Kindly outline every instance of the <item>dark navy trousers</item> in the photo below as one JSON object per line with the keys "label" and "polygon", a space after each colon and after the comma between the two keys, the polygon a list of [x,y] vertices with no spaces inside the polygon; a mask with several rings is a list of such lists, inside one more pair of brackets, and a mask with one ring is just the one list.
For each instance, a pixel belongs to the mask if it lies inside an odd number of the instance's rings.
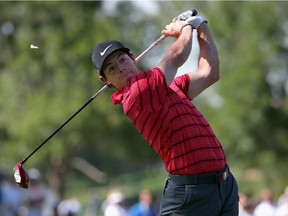
{"label": "dark navy trousers", "polygon": [[239,207],[238,206],[239,197],[238,196],[238,186],[236,181],[234,177],[229,170],[228,175],[226,180],[218,183],[191,185],[193,184],[180,185],[174,182],[170,179],[166,179],[166,184],[164,188],[160,206],[160,215],[163,216],[231,216],[238,216]]}

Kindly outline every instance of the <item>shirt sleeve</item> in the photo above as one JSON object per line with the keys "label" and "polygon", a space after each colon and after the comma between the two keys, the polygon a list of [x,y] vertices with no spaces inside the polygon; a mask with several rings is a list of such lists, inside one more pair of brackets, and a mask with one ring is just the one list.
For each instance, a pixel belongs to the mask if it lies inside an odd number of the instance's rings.
{"label": "shirt sleeve", "polygon": [[190,100],[191,100],[193,99],[188,96],[188,91],[190,83],[190,78],[188,74],[183,74],[185,75],[182,75],[174,79],[175,80],[171,83],[170,88],[171,88],[175,91],[177,91],[176,87]]}

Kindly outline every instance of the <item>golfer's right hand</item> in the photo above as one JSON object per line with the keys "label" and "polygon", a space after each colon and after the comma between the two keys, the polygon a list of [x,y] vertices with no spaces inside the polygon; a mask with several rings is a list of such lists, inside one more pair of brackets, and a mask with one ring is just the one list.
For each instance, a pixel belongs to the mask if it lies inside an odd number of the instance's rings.
{"label": "golfer's right hand", "polygon": [[171,37],[178,38],[181,33],[182,27],[185,25],[187,25],[187,21],[183,21],[177,20],[176,21],[169,23],[171,24],[166,25],[166,29],[162,30],[162,34],[167,37]]}

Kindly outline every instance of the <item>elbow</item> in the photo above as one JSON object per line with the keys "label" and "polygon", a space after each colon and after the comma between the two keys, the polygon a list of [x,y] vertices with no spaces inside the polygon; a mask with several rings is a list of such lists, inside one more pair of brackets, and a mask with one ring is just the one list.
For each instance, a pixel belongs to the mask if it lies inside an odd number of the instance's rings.
{"label": "elbow", "polygon": [[199,64],[199,68],[201,72],[202,70],[203,79],[204,77],[207,81],[209,85],[210,85],[216,82],[220,79],[220,64],[219,60],[218,55],[214,54],[216,55],[211,55],[210,58],[201,58]]}
{"label": "elbow", "polygon": [[208,76],[208,78],[209,86],[217,82],[217,80],[218,82],[220,78],[219,74],[212,74]]}
{"label": "elbow", "polygon": [[217,68],[213,69],[214,71],[212,74],[211,78],[213,83],[214,83],[220,80],[220,75],[219,68],[217,65]]}
{"label": "elbow", "polygon": [[212,84],[220,80],[220,74],[219,65],[219,61],[216,61],[218,62],[214,62],[216,63],[212,65],[214,66],[211,66],[209,71],[207,75],[208,75],[209,78],[208,78],[210,82],[210,84]]}
{"label": "elbow", "polygon": [[214,64],[213,64],[211,73],[212,75],[212,79],[214,82],[214,83],[218,81],[219,79],[220,81],[220,65],[219,58],[216,58]]}
{"label": "elbow", "polygon": [[214,55],[213,58],[201,58],[199,64],[199,70],[203,79],[205,79],[208,86],[212,85],[220,79],[220,67],[218,55]]}

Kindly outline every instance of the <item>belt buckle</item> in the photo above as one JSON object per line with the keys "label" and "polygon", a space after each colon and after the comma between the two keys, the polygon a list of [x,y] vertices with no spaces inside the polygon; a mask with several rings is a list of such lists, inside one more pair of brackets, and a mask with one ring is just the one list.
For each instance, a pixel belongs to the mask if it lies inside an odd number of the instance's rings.
{"label": "belt buckle", "polygon": [[217,179],[216,177],[217,182],[222,182],[226,180],[228,175],[227,171],[223,171],[225,172],[219,174],[218,176],[217,174]]}

